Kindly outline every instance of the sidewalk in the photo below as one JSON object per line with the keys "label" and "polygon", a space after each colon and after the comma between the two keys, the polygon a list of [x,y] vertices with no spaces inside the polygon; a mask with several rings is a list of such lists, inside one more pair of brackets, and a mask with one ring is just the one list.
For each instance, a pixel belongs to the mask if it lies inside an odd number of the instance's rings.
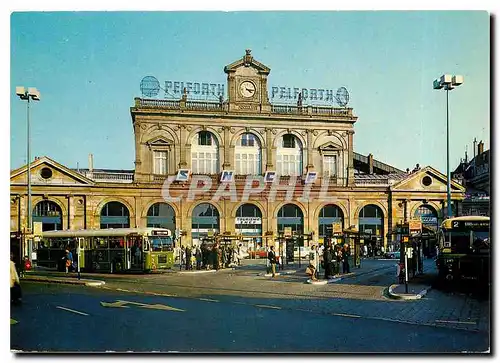
{"label": "sidewalk", "polygon": [[423,273],[410,278],[408,282],[408,291],[407,293],[405,284],[394,284],[388,287],[388,292],[389,296],[394,299],[413,300],[419,299],[426,295],[428,291],[432,289],[432,284],[437,275],[437,271],[434,259],[425,259],[424,264]]}
{"label": "sidewalk", "polygon": [[45,275],[33,274],[32,272],[28,272],[19,280],[24,281],[31,281],[52,283],[71,284],[76,285],[93,286],[93,287],[97,286],[101,286],[105,284],[105,282],[100,280],[88,279],[79,279],[73,276],[68,276],[62,275],[64,276]]}

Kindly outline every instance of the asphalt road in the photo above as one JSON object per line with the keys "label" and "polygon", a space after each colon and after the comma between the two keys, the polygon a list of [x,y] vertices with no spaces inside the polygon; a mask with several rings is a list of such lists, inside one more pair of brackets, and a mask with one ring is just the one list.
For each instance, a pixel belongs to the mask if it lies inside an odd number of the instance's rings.
{"label": "asphalt road", "polygon": [[193,296],[188,298],[145,294],[76,286],[35,283],[24,283],[24,302],[22,306],[11,308],[11,316],[17,323],[11,325],[11,349],[26,351],[79,352],[131,351],[142,352],[158,351],[165,352],[403,352],[444,352],[485,351],[490,347],[487,333],[381,320],[329,310],[325,311],[312,309],[306,304],[280,304],[280,299],[276,298],[265,301],[260,298],[242,297],[237,299]]}

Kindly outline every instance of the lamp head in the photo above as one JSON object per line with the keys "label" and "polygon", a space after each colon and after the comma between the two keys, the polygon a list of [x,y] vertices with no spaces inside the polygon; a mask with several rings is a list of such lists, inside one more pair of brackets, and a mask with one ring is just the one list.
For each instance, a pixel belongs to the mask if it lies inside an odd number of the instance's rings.
{"label": "lamp head", "polygon": [[443,85],[441,84],[439,79],[435,79],[433,82],[433,89],[442,89],[443,87]]}

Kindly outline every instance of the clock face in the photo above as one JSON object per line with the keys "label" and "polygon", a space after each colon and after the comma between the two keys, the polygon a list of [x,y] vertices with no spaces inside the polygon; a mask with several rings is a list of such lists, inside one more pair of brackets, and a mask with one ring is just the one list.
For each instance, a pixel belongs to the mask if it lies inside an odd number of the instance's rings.
{"label": "clock face", "polygon": [[242,96],[247,98],[252,97],[253,97],[256,91],[256,87],[255,86],[252,82],[248,81],[245,81],[241,83],[240,88],[240,92]]}

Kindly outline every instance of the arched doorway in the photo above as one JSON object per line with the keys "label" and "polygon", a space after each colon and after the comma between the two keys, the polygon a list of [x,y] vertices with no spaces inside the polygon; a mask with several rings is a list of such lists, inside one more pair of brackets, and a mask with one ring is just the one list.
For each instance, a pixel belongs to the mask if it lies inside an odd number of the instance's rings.
{"label": "arched doorway", "polygon": [[414,217],[420,219],[422,223],[422,226],[424,226],[432,230],[437,231],[438,225],[438,215],[436,211],[432,206],[424,204],[420,206],[415,210]]}
{"label": "arched doorway", "polygon": [[365,244],[367,247],[368,256],[380,255],[382,253],[384,230],[384,216],[381,208],[373,204],[369,204],[362,208],[359,214],[359,230],[360,232],[371,236],[368,241],[365,238]]}
{"label": "arched doorway", "polygon": [[105,204],[101,211],[100,218],[100,229],[115,228],[130,228],[130,215],[129,211],[125,205],[121,203],[116,201],[112,201]]}
{"label": "arched doorway", "polygon": [[201,203],[194,208],[192,215],[192,238],[193,244],[197,244],[204,237],[208,236],[208,232],[220,232],[220,218],[219,213],[216,207],[211,204],[207,203]]}
{"label": "arched doorway", "polygon": [[292,231],[302,234],[304,230],[304,219],[302,211],[297,205],[293,204],[286,204],[282,206],[278,212],[277,217],[278,232],[284,232],[285,227],[291,227]]}
{"label": "arched doorway", "polygon": [[36,205],[33,211],[33,222],[42,222],[42,231],[61,230],[63,229],[62,222],[62,211],[60,207],[54,202],[46,200],[36,203]]}
{"label": "arched doorway", "polygon": [[318,236],[321,242],[327,235],[327,229],[332,228],[332,223],[340,223],[343,229],[344,227],[344,218],[342,210],[338,206],[333,204],[329,204],[324,206],[320,211],[318,220],[319,224],[318,229]]}
{"label": "arched doorway", "polygon": [[437,243],[436,233],[438,229],[439,223],[438,219],[438,215],[435,209],[429,205],[423,204],[417,208],[414,213],[414,217],[421,220],[422,224],[422,230],[421,239],[422,253],[426,256],[435,256],[435,247]]}
{"label": "arched doorway", "polygon": [[236,211],[235,224],[235,231],[243,236],[243,243],[245,248],[251,247],[253,249],[260,245],[262,246],[262,214],[259,208],[252,204],[247,203],[240,206]]}
{"label": "arched doorway", "polygon": [[169,204],[165,203],[154,203],[149,209],[147,215],[147,227],[165,228],[170,230],[174,234],[176,229],[175,218],[175,212],[173,208]]}

